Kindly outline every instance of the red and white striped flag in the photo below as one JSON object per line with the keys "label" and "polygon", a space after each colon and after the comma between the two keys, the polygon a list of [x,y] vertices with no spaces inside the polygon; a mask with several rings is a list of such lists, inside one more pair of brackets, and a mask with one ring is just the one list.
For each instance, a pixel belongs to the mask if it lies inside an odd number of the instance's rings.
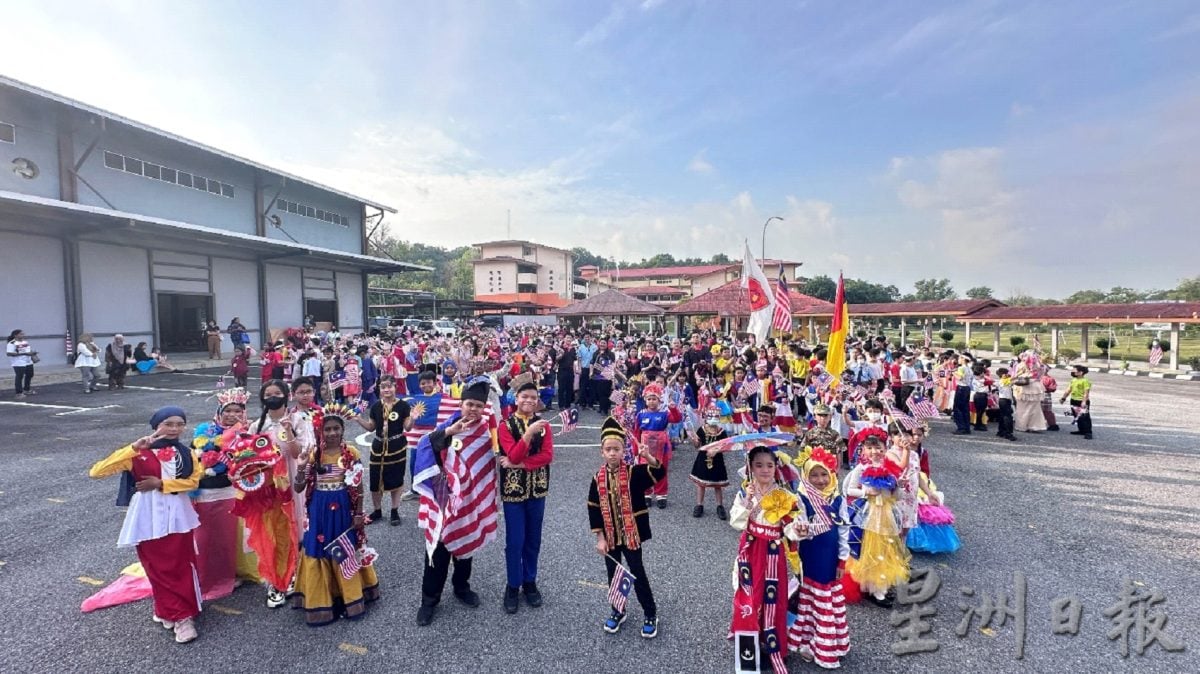
{"label": "red and white striped flag", "polygon": [[495,456],[496,422],[492,414],[485,412],[483,419],[471,429],[456,437],[445,451],[444,468],[440,468],[428,437],[422,439],[414,456],[413,479],[415,490],[420,496],[418,523],[425,533],[427,555],[431,556],[439,543],[443,544],[455,558],[468,558],[494,538],[498,527],[498,498]]}
{"label": "red and white striped flag", "polygon": [[1162,360],[1164,353],[1160,344],[1157,340],[1153,342],[1149,355],[1149,364],[1152,366],[1157,366]]}
{"label": "red and white striped flag", "polygon": [[921,423],[918,420],[894,407],[891,401],[884,399],[882,401],[886,411],[891,417],[905,428],[911,431],[921,427]]}
{"label": "red and white striped flag", "polygon": [[775,301],[772,320],[772,327],[779,332],[791,332],[793,323],[791,306],[787,280],[781,264],[779,277],[774,295]]}
{"label": "red and white striped flag", "polygon": [[935,404],[927,398],[916,395],[911,395],[907,401],[907,406],[913,417],[919,420],[934,418],[938,417],[939,413]]}

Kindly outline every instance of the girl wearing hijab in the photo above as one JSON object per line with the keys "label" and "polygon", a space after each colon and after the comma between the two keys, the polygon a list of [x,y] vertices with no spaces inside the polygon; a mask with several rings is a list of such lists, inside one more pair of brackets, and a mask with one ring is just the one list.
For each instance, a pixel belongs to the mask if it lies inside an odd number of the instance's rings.
{"label": "girl wearing hijab", "polygon": [[180,407],[168,406],[157,410],[149,421],[152,433],[120,449],[93,465],[89,472],[91,478],[101,478],[124,472],[130,473],[132,479],[124,482],[134,489],[118,540],[118,547],[134,546],[152,589],[154,606],[153,621],[174,632],[176,643],[187,643],[197,637],[194,619],[201,609],[193,531],[200,523],[187,492],[197,488],[204,471],[200,461],[196,460],[191,450],[179,441],[186,426],[186,415]]}
{"label": "girl wearing hijab", "polygon": [[805,448],[796,461],[801,464],[802,479],[799,494],[804,517],[809,523],[809,538],[800,541],[799,547],[802,569],[796,621],[790,633],[791,647],[797,650],[802,658],[828,669],[837,668],[849,649],[849,640],[845,606],[846,602],[842,587],[843,562],[850,557],[848,515],[843,497],[839,495],[836,473],[838,459],[823,447]]}
{"label": "girl wearing hijab", "polygon": [[133,357],[132,348],[125,343],[123,335],[115,334],[112,342],[106,347],[105,354],[106,371],[108,375],[108,389],[124,389],[125,383],[125,377],[129,367],[129,363]]}

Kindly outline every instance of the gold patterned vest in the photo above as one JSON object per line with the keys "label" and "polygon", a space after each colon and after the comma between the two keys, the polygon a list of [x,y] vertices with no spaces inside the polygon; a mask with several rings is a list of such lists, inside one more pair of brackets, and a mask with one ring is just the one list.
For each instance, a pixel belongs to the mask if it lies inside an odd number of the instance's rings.
{"label": "gold patterned vest", "polygon": [[[502,501],[516,503],[531,499],[544,498],[548,494],[549,478],[549,465],[532,470],[500,467],[500,492]],[[510,434],[517,442],[524,435],[529,423],[537,421],[538,417],[534,416],[527,420],[514,413],[506,422]],[[543,438],[539,435],[530,440],[529,457],[541,452]]]}

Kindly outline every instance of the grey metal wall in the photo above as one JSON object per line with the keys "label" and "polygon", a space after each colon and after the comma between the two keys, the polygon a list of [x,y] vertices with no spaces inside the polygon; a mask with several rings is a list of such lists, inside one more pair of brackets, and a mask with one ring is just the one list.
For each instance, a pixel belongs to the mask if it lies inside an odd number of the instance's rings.
{"label": "grey metal wall", "polygon": [[62,245],[58,239],[5,232],[0,232],[0,269],[4,271],[0,285],[0,329],[5,339],[13,329],[22,329],[28,336],[31,344],[39,353],[41,363],[49,365],[66,363],[64,336],[66,326],[65,289]]}
{"label": "grey metal wall", "polygon": [[301,268],[280,265],[266,264],[267,306],[268,330],[282,329],[303,325],[303,305]]}
{"label": "grey metal wall", "polygon": [[338,316],[339,322],[338,326],[343,333],[350,333],[362,331],[364,326],[362,283],[362,275],[357,273],[336,272],[336,279]]}
{"label": "grey metal wall", "polygon": [[[59,198],[59,178],[57,156],[57,141],[53,126],[45,121],[52,118],[47,112],[48,107],[45,103],[22,96],[0,96],[0,121],[16,125],[16,144],[0,143],[0,190],[12,191],[49,198]],[[12,162],[17,156],[33,160],[40,174],[34,179],[25,179],[11,172]]]}
{"label": "grey metal wall", "polygon": [[99,335],[109,336],[115,333],[123,333],[127,338],[126,342],[153,341],[153,327],[149,257],[148,250],[89,242],[79,242],[79,257],[83,330]]}
{"label": "grey metal wall", "polygon": [[[235,260],[213,257],[212,262],[212,273],[215,296],[215,308],[217,324],[224,330],[235,316],[251,331],[251,344],[259,344],[262,340],[260,336],[257,263],[250,261]],[[228,340],[227,336],[222,339]]]}

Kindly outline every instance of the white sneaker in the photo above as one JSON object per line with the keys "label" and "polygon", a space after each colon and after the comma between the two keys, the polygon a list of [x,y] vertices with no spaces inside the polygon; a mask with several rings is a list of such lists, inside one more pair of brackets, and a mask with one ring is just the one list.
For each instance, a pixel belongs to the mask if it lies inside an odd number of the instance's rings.
{"label": "white sneaker", "polygon": [[195,640],[198,636],[193,619],[189,618],[179,622],[174,626],[175,640],[178,643],[186,643]]}
{"label": "white sneaker", "polygon": [[156,615],[153,615],[153,621],[159,624],[166,629],[173,629],[175,626],[175,622],[163,619]]}
{"label": "white sneaker", "polygon": [[419,494],[414,491],[410,491],[404,492],[401,496],[401,501],[410,501],[419,499]]}
{"label": "white sneaker", "polygon": [[282,592],[272,587],[268,587],[267,593],[266,604],[267,608],[278,608],[283,606],[286,602],[286,595]]}

